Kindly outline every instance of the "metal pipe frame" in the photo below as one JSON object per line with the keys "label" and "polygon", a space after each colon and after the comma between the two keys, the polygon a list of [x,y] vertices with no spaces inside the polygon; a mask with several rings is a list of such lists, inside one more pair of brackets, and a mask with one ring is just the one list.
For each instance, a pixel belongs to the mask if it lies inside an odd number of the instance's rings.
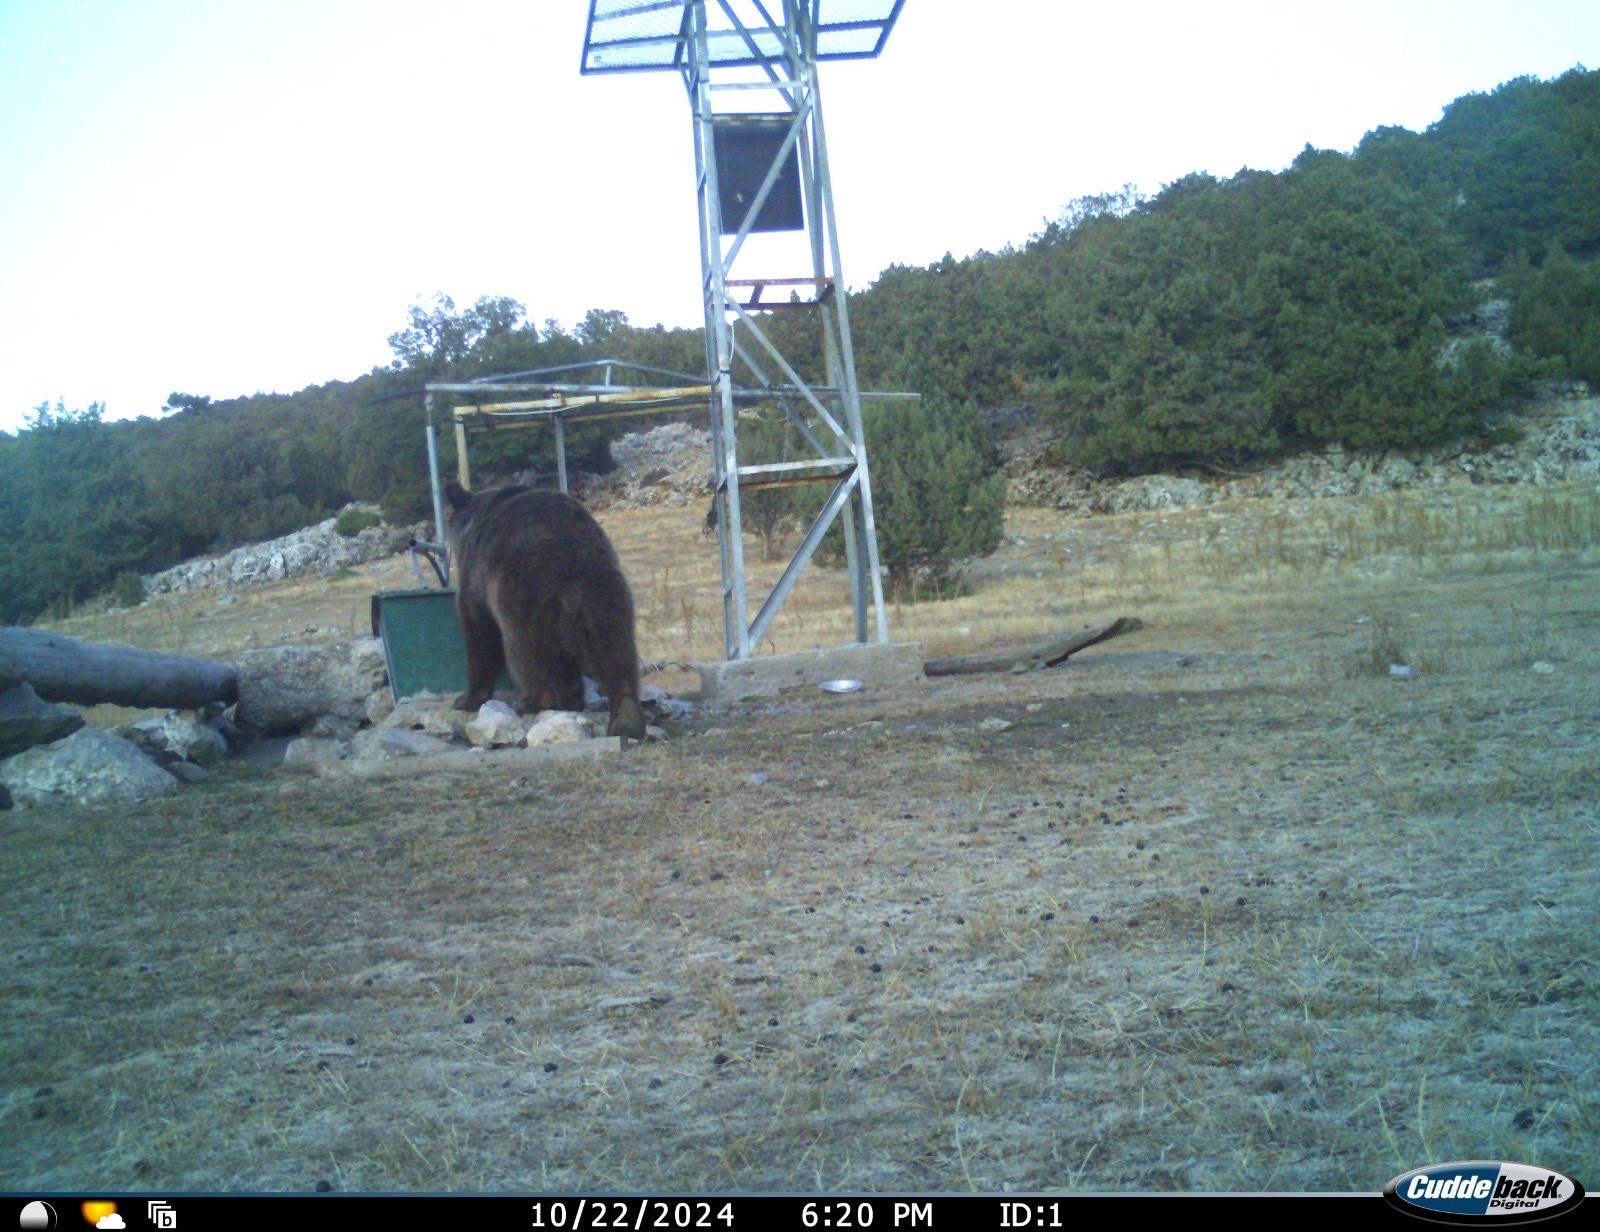
{"label": "metal pipe frame", "polygon": [[[435,525],[435,540],[441,544],[447,539],[439,467],[436,426],[434,421],[435,401],[433,393],[427,393],[424,398],[426,426],[426,445],[429,468],[430,489]],[[444,575],[444,581],[448,584],[448,570]]]}
{"label": "metal pipe frame", "polygon": [[[427,450],[436,528],[441,542],[445,533],[437,443],[437,395],[474,395],[487,401],[455,406],[448,411],[456,432],[459,482],[471,486],[467,441],[475,432],[521,430],[549,425],[554,433],[559,488],[570,491],[565,445],[565,423],[669,413],[704,404],[714,386],[682,383],[698,379],[691,375],[612,359],[602,359],[454,382],[430,382],[425,388]],[[773,384],[756,360],[731,332],[732,351],[757,379],[756,387],[735,386],[731,394],[736,405],[777,404],[816,454],[815,460],[741,467],[746,486],[774,486],[835,481],[856,466],[846,437],[818,399],[837,398],[838,390],[828,386],[798,387]],[[793,404],[809,398],[836,435],[839,447],[831,452]],[[670,387],[618,384],[612,380],[615,367],[671,378],[680,383]],[[596,368],[605,369],[605,384],[581,384],[532,379]],[[898,392],[859,393],[860,400],[915,400],[917,394]],[[507,394],[544,394],[544,397],[507,401]],[[823,470],[823,474],[798,474],[803,470]]]}

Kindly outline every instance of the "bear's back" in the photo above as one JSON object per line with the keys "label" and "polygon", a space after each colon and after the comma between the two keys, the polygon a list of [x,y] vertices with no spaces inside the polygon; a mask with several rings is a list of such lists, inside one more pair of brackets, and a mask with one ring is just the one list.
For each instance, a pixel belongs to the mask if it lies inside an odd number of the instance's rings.
{"label": "bear's back", "polygon": [[547,568],[563,564],[581,570],[602,566],[618,568],[615,552],[603,529],[585,507],[573,497],[553,490],[507,487],[474,498],[470,519],[458,541],[464,565],[475,570],[539,563]]}

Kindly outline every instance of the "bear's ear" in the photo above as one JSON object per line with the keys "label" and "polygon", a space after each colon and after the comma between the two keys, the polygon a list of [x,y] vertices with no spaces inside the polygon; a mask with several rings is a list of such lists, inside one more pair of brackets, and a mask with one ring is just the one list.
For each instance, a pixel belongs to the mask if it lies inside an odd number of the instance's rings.
{"label": "bear's ear", "polygon": [[455,480],[451,480],[445,485],[444,492],[445,497],[453,509],[460,510],[470,503],[473,496]]}

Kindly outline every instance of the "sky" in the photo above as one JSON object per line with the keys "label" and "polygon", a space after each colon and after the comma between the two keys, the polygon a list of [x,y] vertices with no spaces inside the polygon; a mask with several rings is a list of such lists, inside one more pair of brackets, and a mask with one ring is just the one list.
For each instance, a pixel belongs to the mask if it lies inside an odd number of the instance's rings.
{"label": "sky", "polygon": [[[156,414],[172,391],[224,398],[354,378],[393,359],[386,338],[407,324],[407,307],[447,293],[462,308],[484,295],[516,298],[534,320],[576,324],[590,308],[621,309],[636,326],[701,324],[690,109],[675,74],[580,75],[586,0],[0,0],[0,431],[15,431],[39,403],[102,404],[111,418]],[[1548,79],[1575,66],[1600,67],[1600,0],[1191,0],[1109,4],[1067,0],[908,0],[881,58],[823,65],[821,83],[845,281],[863,288],[885,268],[1023,243],[1073,199],[1133,184],[1150,192],[1193,171],[1282,170],[1306,145],[1348,151],[1376,126],[1428,127],[1452,99],[1526,74]]]}

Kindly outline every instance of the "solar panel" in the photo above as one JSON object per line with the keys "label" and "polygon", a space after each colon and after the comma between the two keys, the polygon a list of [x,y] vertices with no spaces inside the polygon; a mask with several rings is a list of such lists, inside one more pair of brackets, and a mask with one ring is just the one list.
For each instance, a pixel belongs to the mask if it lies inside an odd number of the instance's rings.
{"label": "solar panel", "polygon": [[[581,65],[583,73],[646,71],[681,68],[687,61],[685,42],[689,35],[689,0],[590,0]],[[754,66],[784,57],[782,37],[772,22],[781,23],[784,0],[733,0],[707,3],[709,62],[718,67]],[[788,0],[806,5],[816,32],[816,60],[876,57],[882,50],[905,0]]]}

